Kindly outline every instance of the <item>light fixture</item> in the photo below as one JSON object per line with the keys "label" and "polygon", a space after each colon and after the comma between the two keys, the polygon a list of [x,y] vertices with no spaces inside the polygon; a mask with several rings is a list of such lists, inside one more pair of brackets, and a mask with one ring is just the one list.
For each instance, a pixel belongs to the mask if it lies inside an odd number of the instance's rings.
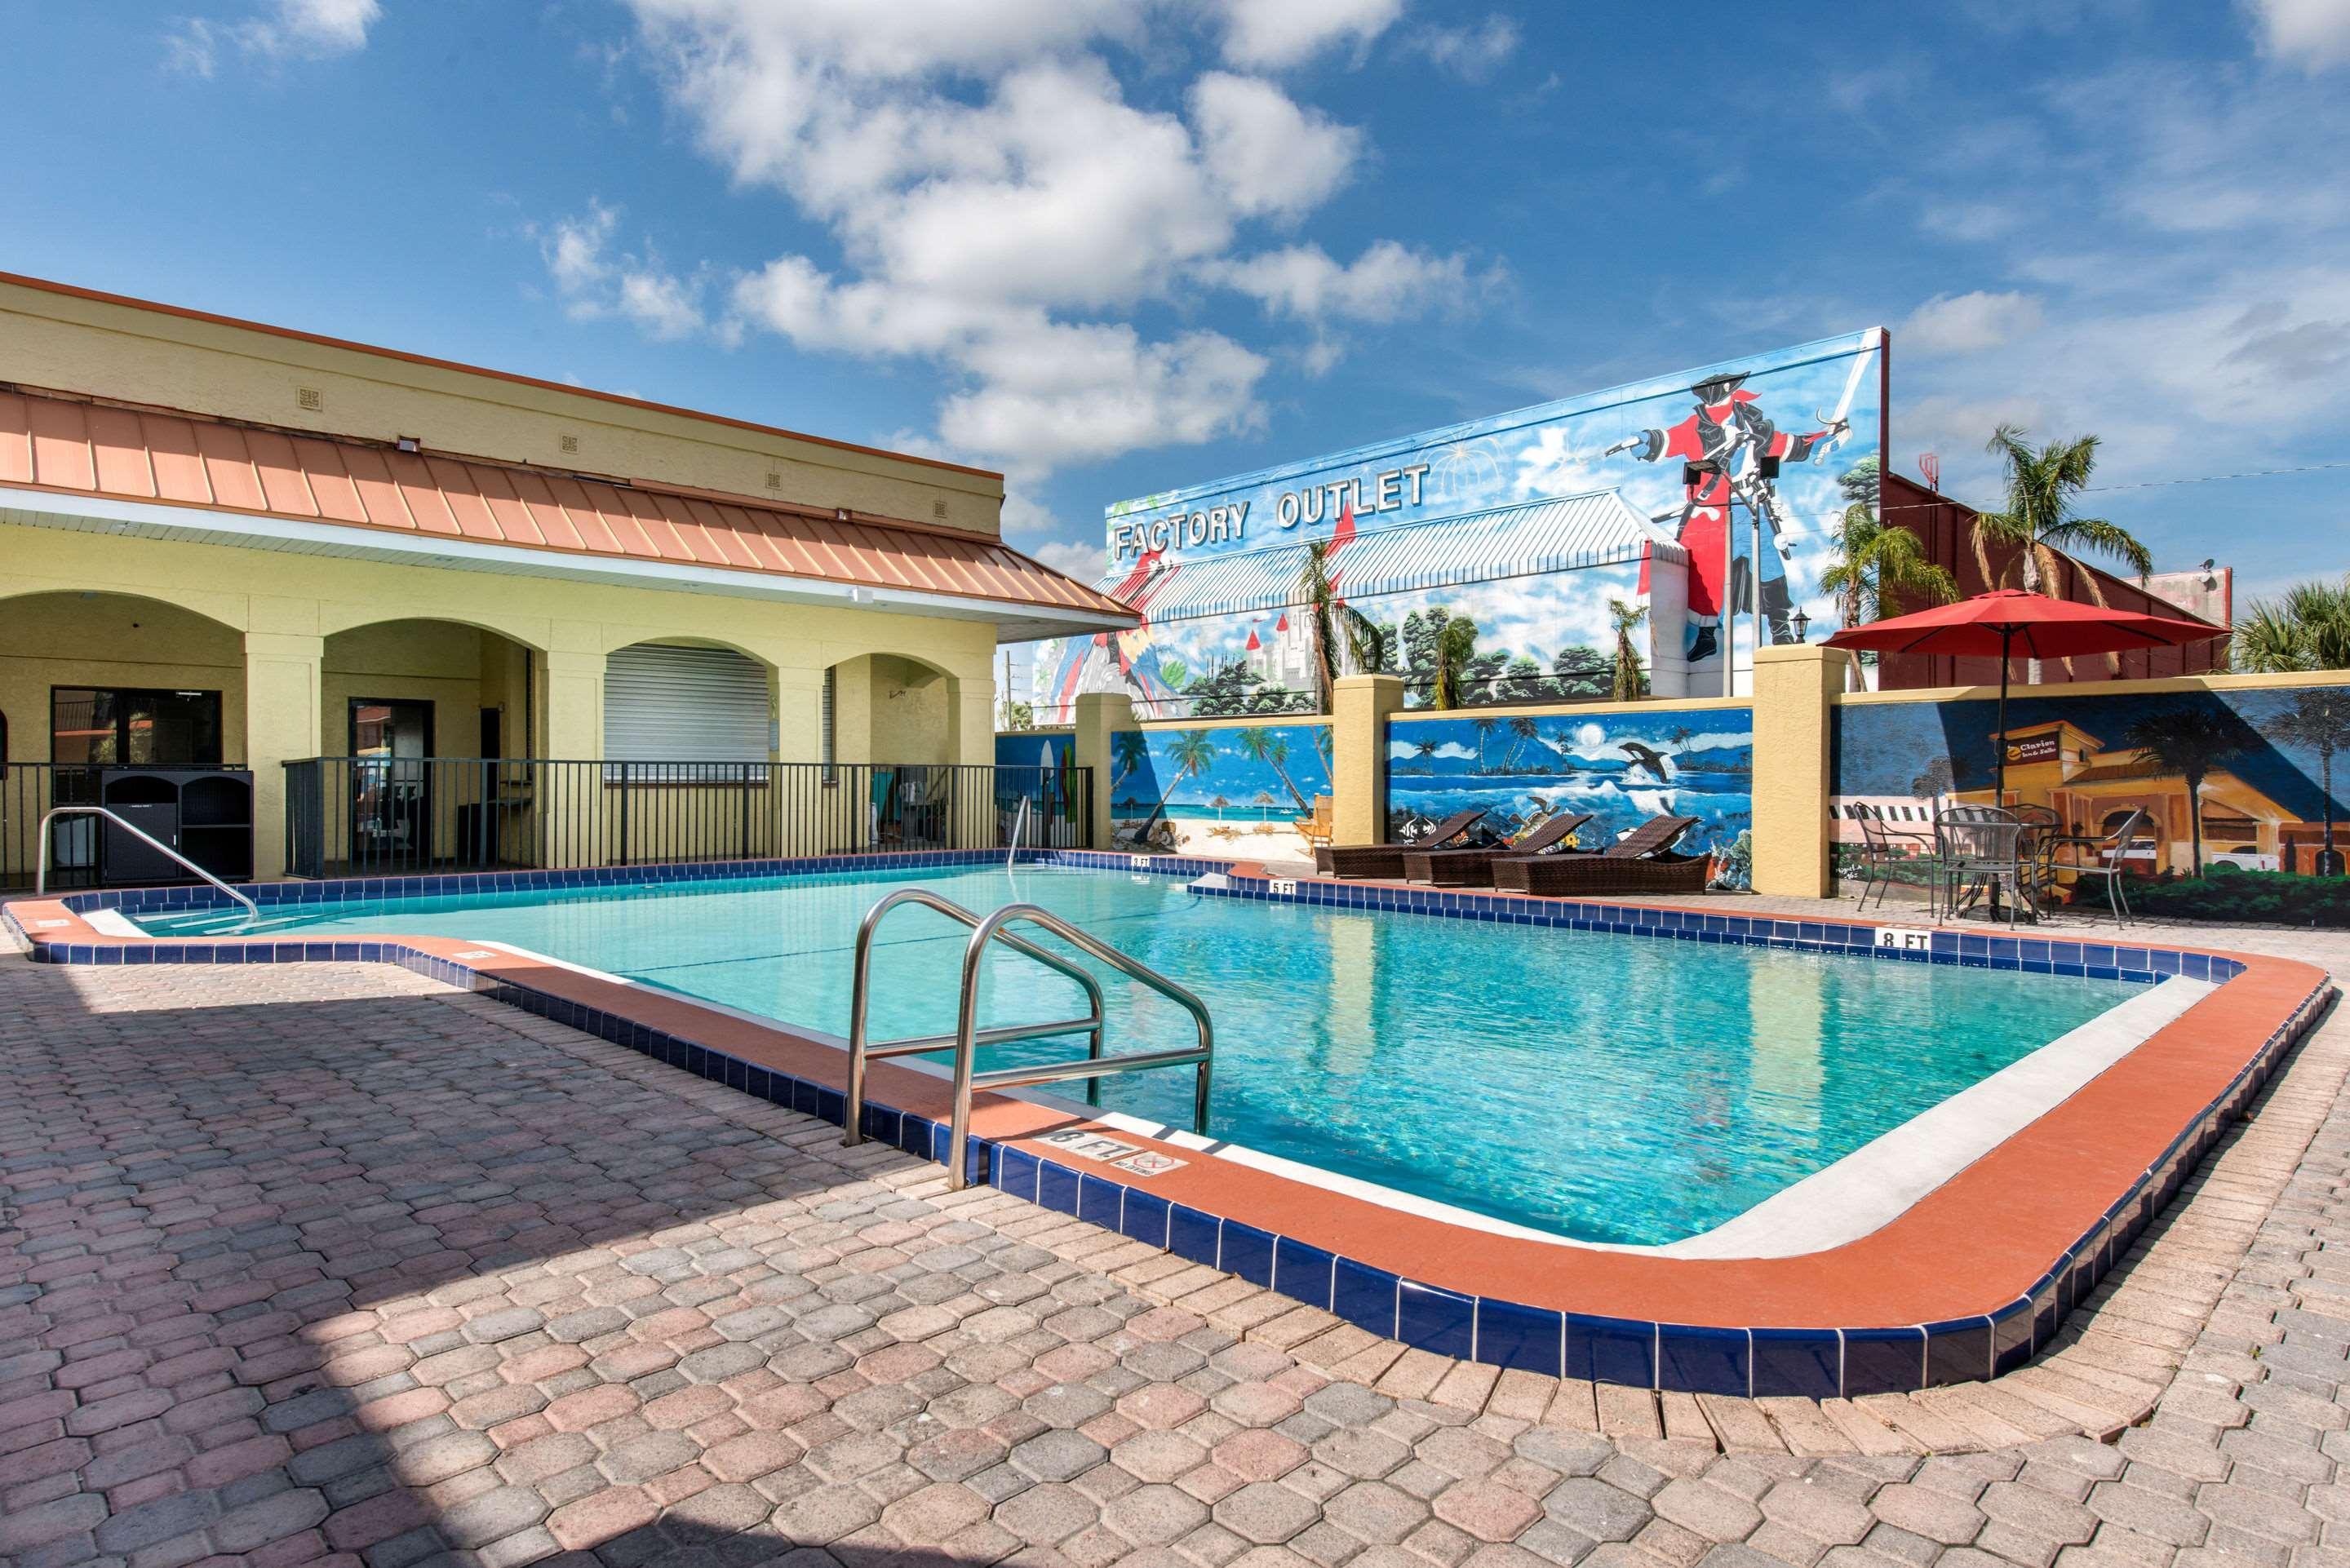
{"label": "light fixture", "polygon": [[421,437],[404,436],[397,436],[395,444],[398,451],[412,454],[420,452],[421,448]]}
{"label": "light fixture", "polygon": [[1806,613],[1799,607],[1791,618],[1796,642],[1800,644],[1806,641],[1810,618]]}

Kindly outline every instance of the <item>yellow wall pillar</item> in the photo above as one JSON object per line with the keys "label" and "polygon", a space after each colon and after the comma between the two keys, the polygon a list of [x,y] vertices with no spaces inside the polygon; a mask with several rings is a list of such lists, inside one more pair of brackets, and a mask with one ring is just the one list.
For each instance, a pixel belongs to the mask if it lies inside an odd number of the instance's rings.
{"label": "yellow wall pillar", "polygon": [[1342,676],[1335,685],[1333,707],[1333,843],[1339,845],[1366,845],[1384,842],[1386,836],[1387,729],[1388,718],[1404,706],[1404,687],[1400,678],[1390,675]]}
{"label": "yellow wall pillar", "polygon": [[[603,704],[606,658],[603,652],[557,649],[541,656],[537,701],[538,757],[575,764],[601,759],[603,748]],[[575,765],[539,769],[535,801],[540,865],[551,868],[591,867],[607,863],[604,827],[606,790],[600,769]]]}
{"label": "yellow wall pillar", "polygon": [[1113,749],[1115,734],[1140,730],[1130,697],[1121,693],[1081,692],[1075,701],[1073,752],[1077,766],[1090,771],[1092,804],[1088,843],[1097,850],[1111,847],[1112,783],[1115,774]]}
{"label": "yellow wall pillar", "polygon": [[1757,893],[1812,898],[1827,897],[1830,888],[1831,698],[1846,689],[1852,655],[1817,644],[1764,647],[1754,653],[1752,731],[1758,742],[1753,751],[1752,886]]}
{"label": "yellow wall pillar", "polygon": [[245,698],[245,762],[254,774],[254,851],[255,877],[264,879],[278,878],[286,874],[286,762],[320,755],[324,638],[299,633],[249,631],[244,636]]}

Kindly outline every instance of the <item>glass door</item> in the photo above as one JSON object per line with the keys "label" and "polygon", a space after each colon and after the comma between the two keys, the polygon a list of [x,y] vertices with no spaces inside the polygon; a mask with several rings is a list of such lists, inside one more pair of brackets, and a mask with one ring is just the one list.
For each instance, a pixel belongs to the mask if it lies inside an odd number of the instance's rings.
{"label": "glass door", "polygon": [[352,699],[349,711],[350,798],[350,859],[355,866],[375,870],[419,868],[431,864],[432,817],[428,759],[432,750],[432,704],[427,701]]}

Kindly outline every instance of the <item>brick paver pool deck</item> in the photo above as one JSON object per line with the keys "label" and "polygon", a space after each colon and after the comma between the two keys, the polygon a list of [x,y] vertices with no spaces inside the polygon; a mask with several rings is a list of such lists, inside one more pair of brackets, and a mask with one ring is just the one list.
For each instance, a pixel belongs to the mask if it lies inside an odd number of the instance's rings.
{"label": "brick paver pool deck", "polygon": [[[2350,1271],[2330,1241],[2348,1237],[2350,1028],[2329,1017],[2050,1358],[1995,1384],[1848,1403],[1655,1396],[1452,1363],[1398,1346],[1241,1282],[984,1188],[951,1195],[938,1169],[565,1029],[390,968],[54,969],[0,951],[0,1559],[11,1563],[759,1563],[1282,1565],[1789,1563],[2345,1563],[2350,1505]],[[2207,939],[2346,966],[2350,943],[2287,932]]]}

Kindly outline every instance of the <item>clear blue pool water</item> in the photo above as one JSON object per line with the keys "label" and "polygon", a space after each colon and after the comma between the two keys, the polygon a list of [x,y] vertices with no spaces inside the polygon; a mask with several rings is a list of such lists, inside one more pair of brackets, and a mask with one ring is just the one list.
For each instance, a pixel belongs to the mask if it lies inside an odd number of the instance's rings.
{"label": "clear blue pool water", "polygon": [[[2110,982],[1203,897],[1173,877],[1051,867],[996,866],[280,908],[273,931],[432,934],[500,941],[837,1035],[846,1034],[853,934],[865,911],[889,889],[919,884],[981,911],[1016,898],[1044,905],[1197,991],[1211,1009],[1217,1038],[1211,1132],[1251,1147],[1577,1240],[1658,1245],[1707,1231],[2108,1008],[2139,988]],[[951,1030],[964,929],[928,909],[894,912],[874,960],[876,1039]],[[983,985],[983,1023],[1044,1022],[1083,1011],[1075,985],[1018,955],[998,950]],[[1106,972],[1111,1052],[1189,1043],[1188,1017],[1163,998]],[[1188,1127],[1192,1074],[1174,1068],[1104,1079],[1103,1106]],[[988,1047],[981,1065],[1082,1053],[1082,1036]],[[217,916],[144,919],[157,935],[221,924]]]}

